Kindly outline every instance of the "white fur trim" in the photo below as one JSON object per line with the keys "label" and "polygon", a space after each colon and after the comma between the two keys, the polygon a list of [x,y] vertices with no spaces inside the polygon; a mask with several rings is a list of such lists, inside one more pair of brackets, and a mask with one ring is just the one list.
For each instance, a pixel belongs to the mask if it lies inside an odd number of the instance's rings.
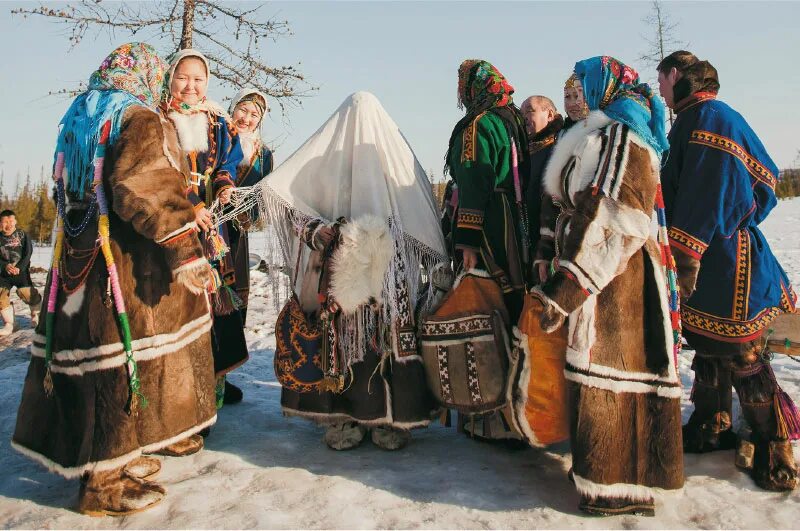
{"label": "white fur trim", "polygon": [[378,419],[366,420],[358,419],[346,414],[332,414],[318,413],[302,411],[282,406],[283,415],[302,418],[313,421],[321,425],[332,424],[340,422],[354,422],[364,426],[375,427],[384,426],[388,426],[399,429],[410,429],[427,427],[432,422],[429,419],[416,422],[393,422],[390,415]]}
{"label": "white fur trim", "polygon": [[371,299],[381,303],[384,284],[393,252],[393,242],[388,224],[384,219],[371,215],[364,215],[341,226],[341,241],[332,258],[331,267],[331,280],[329,292],[338,304],[345,315],[354,313]]}
{"label": "white fur trim", "polygon": [[654,500],[655,492],[653,488],[642,485],[619,483],[607,485],[593,482],[574,473],[573,473],[576,489],[582,495],[594,499],[601,497],[624,499],[634,501],[650,501]]}
{"label": "white fur trim", "polygon": [[79,312],[82,306],[85,295],[86,285],[84,284],[75,291],[67,296],[65,301],[62,306],[61,311],[66,317],[71,318]]}
{"label": "white fur trim", "polygon": [[100,461],[91,462],[75,467],[65,467],[41,454],[30,449],[12,440],[11,445],[13,449],[44,466],[50,471],[69,479],[77,478],[87,472],[99,472],[111,470],[121,467],[144,453],[153,453],[197,433],[205,428],[214,424],[217,419],[216,413],[212,418],[168,439],[145,446],[116,458]]}
{"label": "white fur trim", "polygon": [[649,383],[660,382],[674,384],[679,382],[673,373],[666,376],[661,376],[657,374],[633,371],[627,371],[611,367],[590,362],[590,357],[588,353],[580,352],[568,347],[566,355],[566,361],[575,368],[588,371],[599,377],[608,377]]}
{"label": "white fur trim", "polygon": [[163,237],[155,241],[160,244],[170,239],[171,238],[189,230],[193,230],[197,228],[197,225],[195,221],[190,221],[192,222],[187,223],[181,227],[169,233]]}
{"label": "white fur trim", "polygon": [[[73,375],[81,375],[92,371],[108,369],[125,365],[126,357],[121,343],[115,343],[89,349],[64,350],[53,353],[54,362],[51,366],[52,372]],[[193,342],[211,329],[212,321],[210,314],[204,314],[203,316],[182,326],[178,331],[168,334],[162,334],[139,339],[132,342],[132,348],[136,361],[145,361],[150,360],[173,353]],[[44,348],[32,344],[31,349],[31,356],[45,357]],[[62,361],[83,362],[76,366],[62,367],[57,363]],[[110,358],[93,362],[93,358],[112,354],[120,353]]]}
{"label": "white fur trim", "polygon": [[172,111],[167,115],[174,125],[178,134],[181,149],[187,152],[193,151],[200,153],[209,151],[208,138],[208,115],[204,112],[189,114],[182,114],[176,111]]}
{"label": "white fur trim", "polygon": [[162,127],[162,147],[164,154],[168,161],[171,166],[178,171],[182,171],[180,165],[176,162],[171,153],[168,145],[166,133],[164,129],[164,123],[168,120],[160,113],[156,113],[159,117]]}
{"label": "white fur trim", "polygon": [[660,251],[657,255],[658,249],[651,249],[646,246],[645,249],[649,258],[645,266],[649,265],[652,269],[659,292],[659,300],[663,318],[662,319],[666,341],[666,351],[669,367],[668,373],[671,380],[679,381],[678,373],[678,369],[675,364],[676,361],[674,356],[675,346],[668,299],[667,284],[665,269],[661,264],[661,260]]}
{"label": "white fur trim", "polygon": [[555,237],[555,233],[554,231],[550,229],[545,227],[541,227],[539,232],[541,236],[553,238]]}
{"label": "white fur trim", "polygon": [[543,192],[559,200],[563,200],[561,189],[562,185],[562,171],[572,157],[576,157],[576,163],[571,180],[570,195],[574,195],[573,189],[578,190],[584,189],[593,179],[600,157],[601,141],[599,131],[613,122],[603,111],[592,111],[586,119],[574,125],[559,139],[554,148],[542,178]]}
{"label": "white fur trim", "polygon": [[682,390],[680,386],[672,386],[672,387],[629,380],[621,381],[617,380],[613,380],[600,376],[585,375],[581,373],[572,372],[567,368],[564,372],[566,379],[580,384],[585,386],[609,391],[618,394],[628,393],[641,394],[655,394],[663,398],[681,399],[682,395]]}

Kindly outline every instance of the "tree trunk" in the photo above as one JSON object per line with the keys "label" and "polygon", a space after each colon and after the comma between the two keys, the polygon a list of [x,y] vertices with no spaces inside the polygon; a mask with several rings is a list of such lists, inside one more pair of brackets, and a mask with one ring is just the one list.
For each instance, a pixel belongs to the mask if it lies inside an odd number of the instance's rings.
{"label": "tree trunk", "polygon": [[192,47],[193,37],[193,28],[194,14],[196,6],[196,0],[184,0],[184,8],[182,22],[182,34],[179,49],[186,49]]}

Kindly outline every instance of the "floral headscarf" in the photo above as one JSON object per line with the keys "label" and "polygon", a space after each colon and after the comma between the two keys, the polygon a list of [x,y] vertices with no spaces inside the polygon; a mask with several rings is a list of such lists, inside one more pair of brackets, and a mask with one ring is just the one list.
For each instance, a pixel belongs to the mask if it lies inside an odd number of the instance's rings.
{"label": "floral headscarf", "polygon": [[158,101],[160,97],[165,75],[166,64],[157,54],[152,46],[144,43],[128,43],[117,48],[103,61],[97,71],[91,74],[89,81],[89,90],[122,90],[136,97],[147,106],[154,106]]}
{"label": "floral headscarf", "polygon": [[466,108],[467,112],[471,113],[477,110],[484,110],[495,107],[505,106],[512,102],[513,87],[499,71],[490,63],[484,60],[469,59],[462,62],[458,72],[458,102],[460,108]]}
{"label": "floral headscarf", "polygon": [[583,87],[584,97],[590,110],[601,110],[612,119],[627,125],[652,147],[660,155],[670,147],[665,132],[665,111],[663,103],[656,97],[648,84],[640,82],[638,72],[611,56],[598,56],[576,63],[574,70]]}
{"label": "floral headscarf", "polygon": [[113,51],[90,77],[88,90],[77,97],[61,120],[56,150],[56,158],[59,152],[64,153],[68,190],[81,199],[90,187],[94,171],[93,162],[98,155],[98,147],[101,142],[101,132],[108,123],[108,137],[104,144],[113,145],[120,132],[123,115],[129,107],[137,105],[153,107],[157,104],[164,78],[165,64],[149,44],[135,42],[122,45]]}

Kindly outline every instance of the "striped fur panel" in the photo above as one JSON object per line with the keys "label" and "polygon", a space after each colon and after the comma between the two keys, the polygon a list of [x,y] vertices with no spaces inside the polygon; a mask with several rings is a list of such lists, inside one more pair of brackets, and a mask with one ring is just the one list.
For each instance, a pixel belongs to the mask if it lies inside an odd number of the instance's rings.
{"label": "striped fur panel", "polygon": [[[123,366],[126,359],[122,343],[114,343],[87,349],[74,349],[62,350],[54,352],[51,368],[52,372],[76,376],[99,370],[105,370]],[[166,334],[161,334],[138,339],[132,341],[132,350],[137,361],[143,361],[150,360],[176,352],[197,340],[212,329],[212,319],[210,314],[206,313],[200,317],[185,324],[175,332]],[[45,337],[39,334],[35,334],[31,348],[31,356],[45,358]]]}
{"label": "striped fur panel", "polygon": [[579,281],[582,279],[591,284],[582,286],[595,293],[601,290],[617,276],[624,271],[631,256],[642,247],[649,237],[652,218],[639,210],[606,197],[601,197],[595,216],[586,229],[580,249],[572,261],[560,261],[559,265],[566,267],[578,276]]}

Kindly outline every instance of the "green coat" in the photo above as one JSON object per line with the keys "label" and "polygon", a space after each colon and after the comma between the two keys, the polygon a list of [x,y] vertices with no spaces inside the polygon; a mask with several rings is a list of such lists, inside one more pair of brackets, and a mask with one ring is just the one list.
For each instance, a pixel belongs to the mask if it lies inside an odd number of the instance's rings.
{"label": "green coat", "polygon": [[498,282],[506,294],[524,290],[524,282],[519,250],[521,246],[519,224],[519,214],[514,196],[514,185],[511,164],[511,140],[503,119],[490,112],[480,115],[456,137],[450,156],[450,169],[458,188],[458,205],[453,224],[453,250],[472,249],[480,254],[480,267],[485,268]]}

